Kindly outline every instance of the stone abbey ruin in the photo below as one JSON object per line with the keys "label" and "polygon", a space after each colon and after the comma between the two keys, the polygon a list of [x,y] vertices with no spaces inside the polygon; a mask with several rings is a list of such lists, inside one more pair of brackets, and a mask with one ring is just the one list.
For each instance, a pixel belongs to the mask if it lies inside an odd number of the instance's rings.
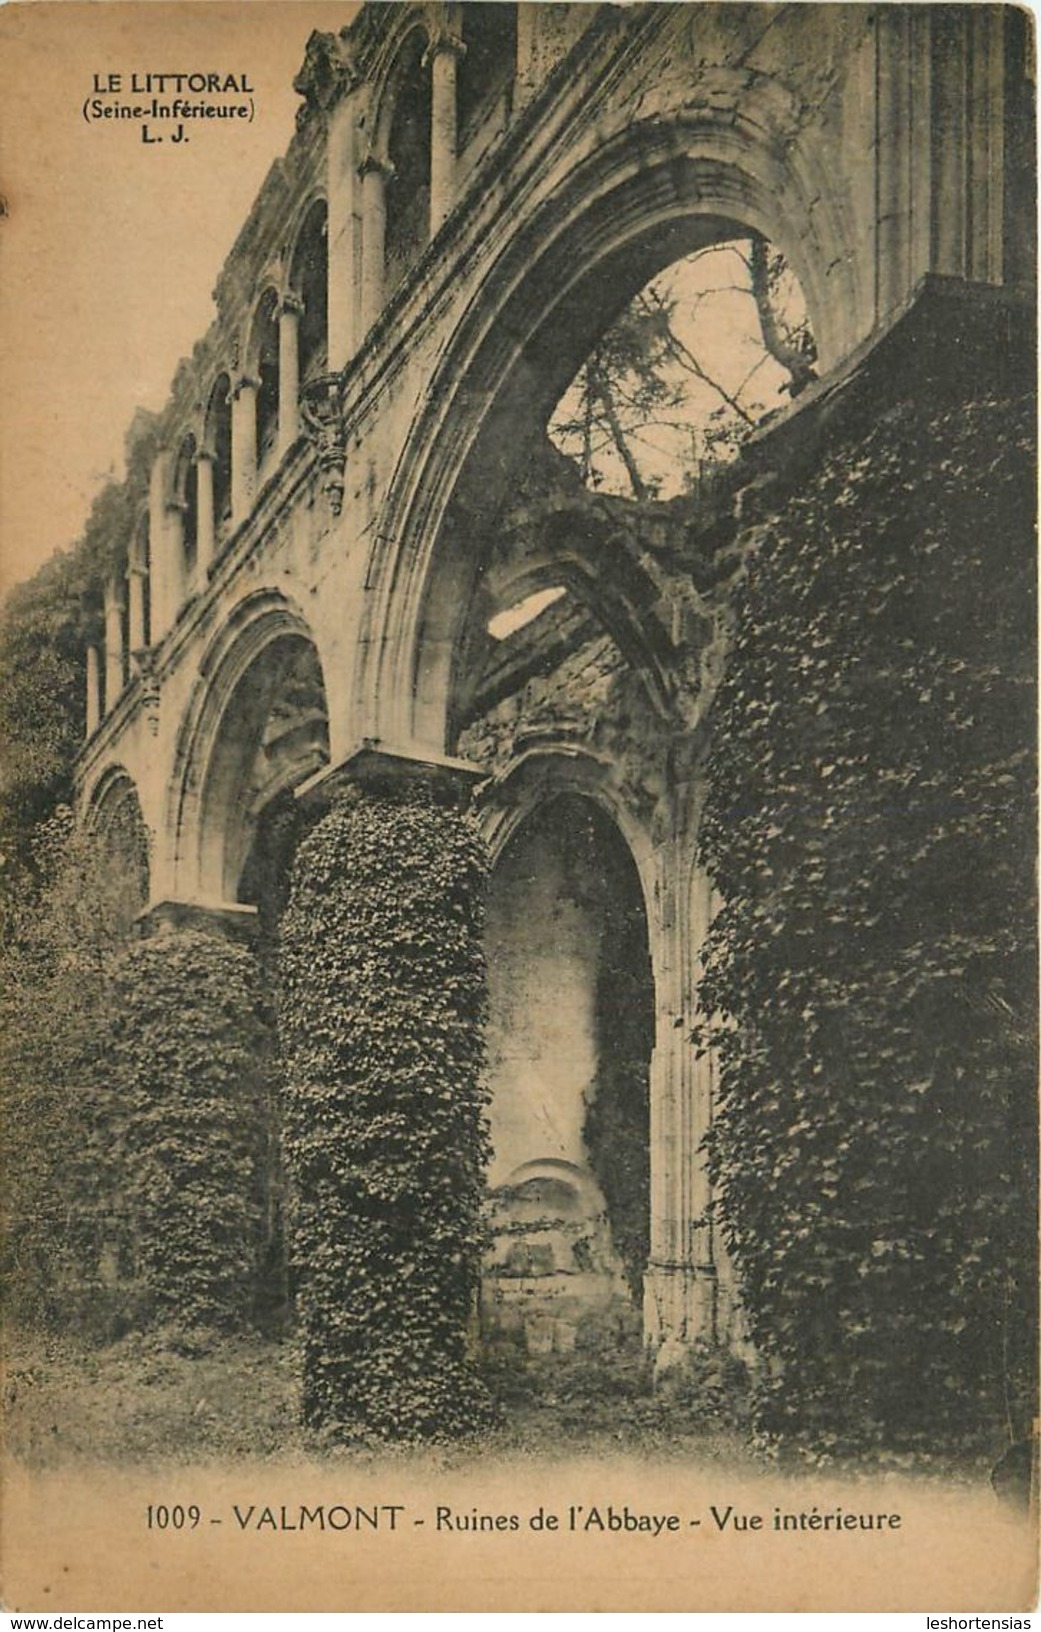
{"label": "stone abbey ruin", "polygon": [[[353,1388],[350,1356],[387,1315],[388,1395],[491,1335],[532,1354],[570,1351],[588,1330],[638,1332],[663,1375],[693,1348],[730,1350],[833,1415],[852,1393],[884,1432],[914,1416],[914,1386],[944,1406],[937,1344],[956,1383],[945,1409],[1029,1389],[1032,1185],[1032,420],[1032,58],[1027,15],[1006,6],[463,4],[366,4],[344,30],[306,41],[296,136],[269,174],[216,284],[214,323],[176,374],[166,410],[134,427],[125,533],[112,542],[85,667],[86,738],[74,769],[77,809],[118,866],[141,877],[139,967],[181,957],[203,937],[224,943],[275,990],[288,1097],[263,1145],[230,1165],[251,1196],[256,1236],[236,1283],[292,1286],[308,1341],[315,1415],[334,1418]],[[597,482],[551,431],[556,407],[638,293],[669,269],[729,243],[767,247],[806,305],[782,400],[726,463],[693,448],[679,484]],[[152,1056],[150,1137],[161,1138],[164,1050]]]}

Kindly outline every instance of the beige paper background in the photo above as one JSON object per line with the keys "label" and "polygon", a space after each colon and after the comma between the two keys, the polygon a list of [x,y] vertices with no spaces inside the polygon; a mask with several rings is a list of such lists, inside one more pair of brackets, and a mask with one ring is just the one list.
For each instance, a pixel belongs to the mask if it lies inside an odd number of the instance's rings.
{"label": "beige paper background", "polygon": [[[1024,1610],[1036,1602],[1033,1529],[1005,1515],[989,1493],[878,1479],[840,1485],[668,1463],[473,1459],[462,1452],[442,1462],[424,1456],[309,1464],[134,1468],[76,1465],[34,1473],[7,1463],[1,1537],[4,1603],[12,1610],[685,1610]],[[208,292],[271,160],[289,140],[296,100],[288,86],[311,28],[338,29],[355,8],[329,0],[80,3],[39,1],[0,9],[0,187],[9,211],[0,222],[0,342],[4,356],[0,424],[0,587],[27,575],[53,547],[73,541],[138,404],[161,408],[176,362],[209,323]],[[184,148],[145,148],[132,125],[87,126],[80,111],[94,72],[182,69],[247,72],[257,87],[255,124],[201,126]],[[405,1503],[400,1534],[240,1533],[231,1504]],[[773,1506],[902,1512],[899,1532],[716,1534],[707,1509],[711,1503],[772,1515]],[[571,1502],[682,1515],[678,1535],[533,1534],[526,1519],[540,1505],[562,1514]],[[433,1511],[438,1501],[463,1511],[516,1513],[524,1527],[514,1535],[436,1534]],[[196,1532],[148,1532],[146,1504],[179,1502],[200,1504],[205,1521]]]}
{"label": "beige paper background", "polygon": [[[4,1529],[5,1600],[9,1609],[114,1611],[245,1610],[665,1611],[670,1610],[1008,1611],[1029,1609],[1035,1602],[1034,1542],[1023,1520],[1006,1517],[989,1495],[876,1480],[847,1483],[737,1475],[671,1464],[652,1467],[621,1457],[607,1461],[471,1463],[442,1466],[418,1456],[393,1458],[381,1466],[345,1458],[334,1466],[244,1464],[234,1469],[168,1467],[152,1471],[79,1468],[29,1478],[10,1473]],[[231,1505],[294,1509],[319,1504],[406,1504],[397,1533],[239,1532]],[[879,1533],[717,1533],[707,1509],[709,1503],[763,1514],[769,1527],[775,1502],[785,1510],[899,1511],[901,1529]],[[526,1521],[541,1505],[563,1517],[571,1503],[680,1515],[682,1529],[658,1538],[601,1533],[533,1533]],[[433,1523],[439,1502],[463,1512],[517,1514],[523,1529],[511,1534],[437,1534]],[[196,1531],[148,1533],[145,1508],[159,1501],[198,1502],[204,1519]]]}
{"label": "beige paper background", "polygon": [[[136,408],[162,409],[178,362],[204,333],[214,314],[210,291],[270,166],[289,144],[299,100],[291,84],[312,29],[337,30],[355,14],[358,6],[334,0],[15,0],[0,7],[0,188],[8,213],[0,219],[0,593],[31,572],[55,549],[73,544],[112,465],[121,477],[123,441]],[[197,120],[187,127],[191,140],[179,146],[143,144],[137,120],[86,124],[82,112],[94,74],[137,71],[246,73],[256,88],[254,121]]]}

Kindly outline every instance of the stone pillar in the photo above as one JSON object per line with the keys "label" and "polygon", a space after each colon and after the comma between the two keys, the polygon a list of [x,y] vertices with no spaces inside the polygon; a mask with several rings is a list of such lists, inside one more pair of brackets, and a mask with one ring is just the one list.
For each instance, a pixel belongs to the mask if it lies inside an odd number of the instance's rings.
{"label": "stone pillar", "polygon": [[327,229],[327,365],[330,370],[339,370],[345,366],[360,340],[360,271],[358,263],[360,246],[360,225],[356,195],[361,186],[355,157],[356,135],[356,112],[353,99],[346,96],[336,104],[329,116],[327,147],[327,188],[328,206]]}
{"label": "stone pillar", "polygon": [[531,99],[538,87],[539,82],[536,35],[539,22],[539,8],[523,4],[517,6],[517,57],[514,86],[514,107],[519,107]]}
{"label": "stone pillar", "polygon": [[195,456],[197,482],[196,521],[197,543],[197,568],[200,584],[205,584],[207,573],[215,555],[216,533],[214,506],[213,464],[215,455],[207,448],[199,448]]}
{"label": "stone pillar", "polygon": [[657,1008],[655,1045],[651,1065],[651,1238],[644,1299],[644,1323],[647,1340],[658,1347],[658,1368],[667,1369],[693,1340],[715,1340],[716,1275],[709,1218],[710,1191],[701,1144],[711,1118],[712,1066],[708,1057],[698,1058],[690,1037],[695,1018],[694,973],[696,958],[708,924],[709,894],[707,882],[699,878],[691,891],[688,847],[675,837],[666,842],[659,855],[661,883],[660,919],[652,929]]}
{"label": "stone pillar", "polygon": [[152,466],[149,499],[150,575],[151,591],[151,632],[153,643],[158,643],[167,632],[174,621],[180,574],[180,560],[174,556],[171,521],[176,519],[176,512],[170,513],[169,502],[172,457],[167,450],[158,454]]}
{"label": "stone pillar", "polygon": [[256,396],[260,381],[244,373],[232,387],[231,473],[232,524],[237,527],[248,515],[254,494],[256,473]]}
{"label": "stone pillar", "polygon": [[101,672],[99,651],[96,644],[90,644],[86,649],[86,735],[88,740],[99,727],[102,715]]}
{"label": "stone pillar", "polygon": [[148,644],[145,614],[145,590],[148,572],[139,558],[132,557],[127,574],[129,656],[133,659],[146,649]]}
{"label": "stone pillar", "polygon": [[124,688],[124,661],[122,615],[123,611],[122,586],[121,580],[113,576],[106,581],[104,589],[105,663],[105,712],[110,712]]}
{"label": "stone pillar", "polygon": [[361,336],[366,335],[377,319],[383,305],[386,210],[386,185],[391,172],[389,164],[369,155],[360,168],[362,195],[362,269],[361,292]]}
{"label": "stone pillar", "polygon": [[1005,14],[1000,7],[882,7],[876,18],[876,322],[897,314],[926,273],[998,283],[1004,272],[1005,158]]}
{"label": "stone pillar", "polygon": [[430,202],[429,236],[433,237],[453,206],[455,199],[455,172],[457,152],[457,60],[466,51],[462,41],[442,29],[432,39],[425,60],[430,63],[431,76]]}
{"label": "stone pillar", "polygon": [[300,435],[299,398],[299,355],[298,340],[299,320],[303,309],[301,301],[291,292],[283,296],[279,309],[279,398],[278,457],[282,458]]}

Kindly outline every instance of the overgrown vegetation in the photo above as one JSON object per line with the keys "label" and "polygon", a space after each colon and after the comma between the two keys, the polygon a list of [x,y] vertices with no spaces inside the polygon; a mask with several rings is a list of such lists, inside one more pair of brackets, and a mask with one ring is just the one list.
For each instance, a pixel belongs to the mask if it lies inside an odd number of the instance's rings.
{"label": "overgrown vegetation", "polygon": [[240,1329],[247,1323],[253,1307],[263,1242],[266,1135],[270,1120],[269,1023],[261,1007],[257,963],[251,952],[217,936],[184,931],[138,944],[125,953],[112,975],[112,1067],[120,1095],[124,1173],[128,1206],[134,1222],[136,1267],[156,1316],[186,1328]]}
{"label": "overgrown vegetation", "polygon": [[752,1334],[765,1366],[757,1412],[760,1431],[829,1451],[965,1443],[1028,1433],[1032,1414],[1035,1262],[1034,789],[1032,408],[990,398],[895,409],[869,435],[834,446],[819,472],[764,529],[737,604],[735,640],[715,714],[700,854],[724,902],[710,934],[702,999],[716,1019],[701,1037],[718,1051],[721,1088],[709,1155]]}
{"label": "overgrown vegetation", "polygon": [[481,1202],[488,1141],[481,1076],[487,983],[481,942],[485,853],[470,819],[415,792],[357,795],[330,811],[299,846],[281,938],[280,1030],[286,1075],[285,1150],[291,1189],[291,1248],[304,1357],[304,1409],[307,1421],[351,1433],[421,1439],[463,1433],[489,1422],[490,1402],[467,1358],[467,1332],[473,1320],[482,1246]]}
{"label": "overgrown vegetation", "polygon": [[70,797],[72,765],[83,739],[85,724],[85,649],[100,632],[100,585],[125,557],[134,525],[147,493],[148,469],[155,446],[155,428],[150,415],[140,413],[128,439],[126,481],[107,484],[95,500],[81,539],[70,551],[56,554],[27,583],[14,587],[0,613],[0,866],[12,889],[23,889],[19,876],[26,868],[33,878],[34,829]]}
{"label": "overgrown vegetation", "polygon": [[[332,1431],[302,1424],[299,1356],[296,1344],[245,1333],[232,1336],[160,1328],[128,1335],[103,1348],[82,1346],[71,1339],[11,1338],[8,1344],[5,1395],[7,1452],[32,1467],[68,1466],[71,1462],[198,1466],[207,1459],[298,1459],[370,1458],[389,1449],[374,1439],[344,1448]],[[428,1454],[457,1468],[463,1458],[489,1457],[498,1467],[505,1453],[560,1459],[560,1454],[668,1458],[692,1466],[717,1462],[728,1469],[755,1462],[744,1437],[744,1393],[738,1367],[717,1355],[693,1355],[689,1369],[654,1392],[646,1357],[637,1345],[619,1350],[546,1356],[522,1369],[515,1354],[489,1357],[482,1370],[504,1403],[503,1423],[480,1442],[435,1449]]]}
{"label": "overgrown vegetation", "polygon": [[15,870],[4,900],[2,948],[0,952],[0,1073],[4,1088],[2,1143],[4,1181],[3,1262],[7,1313],[33,1326],[73,1326],[104,1334],[117,1315],[110,1291],[128,1251],[127,1221],[122,1203],[117,1136],[119,1113],[110,1052],[112,968],[140,904],[140,875],[131,867],[113,868],[102,844],[74,823],[67,807],[38,827],[24,868]]}
{"label": "overgrown vegetation", "polygon": [[239,1328],[253,1312],[274,1132],[270,1034],[256,962],[248,952],[219,938],[186,933],[131,945],[130,926],[141,906],[143,881],[131,848],[114,855],[108,843],[74,823],[67,808],[39,829],[22,889],[6,898],[0,1013],[4,1095],[3,1137],[5,1306],[9,1317],[33,1329],[74,1331],[103,1341],[150,1322],[175,1322],[181,1328]]}

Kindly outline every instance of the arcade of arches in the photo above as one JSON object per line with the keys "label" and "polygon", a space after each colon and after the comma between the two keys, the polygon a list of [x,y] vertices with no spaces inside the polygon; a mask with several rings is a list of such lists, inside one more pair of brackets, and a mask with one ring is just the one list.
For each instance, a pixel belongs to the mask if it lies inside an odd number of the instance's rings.
{"label": "arcade of arches", "polygon": [[[150,847],[144,932],[175,934],[186,922],[272,946],[300,834],[344,783],[377,800],[382,778],[434,786],[481,827],[490,859],[486,935],[491,1161],[483,1317],[534,1350],[568,1349],[589,1322],[639,1329],[664,1363],[696,1339],[743,1345],[739,1290],[715,1225],[702,1145],[713,1113],[714,1062],[694,1051],[701,947],[714,906],[696,851],[715,698],[726,669],[738,587],[781,496],[812,471],[833,425],[942,384],[953,324],[965,338],[957,367],[1005,369],[1030,258],[1019,224],[1031,177],[1022,123],[1029,98],[1022,19],[1006,7],[782,8],[766,30],[749,7],[430,4],[364,8],[342,35],[312,36],[300,74],[300,126],[217,284],[218,319],[176,380],[136,528],[105,587],[105,637],[88,655],[88,739],[77,770],[84,808],[97,807],[107,777],[134,792]],[[697,313],[741,345],[702,350]]]}

